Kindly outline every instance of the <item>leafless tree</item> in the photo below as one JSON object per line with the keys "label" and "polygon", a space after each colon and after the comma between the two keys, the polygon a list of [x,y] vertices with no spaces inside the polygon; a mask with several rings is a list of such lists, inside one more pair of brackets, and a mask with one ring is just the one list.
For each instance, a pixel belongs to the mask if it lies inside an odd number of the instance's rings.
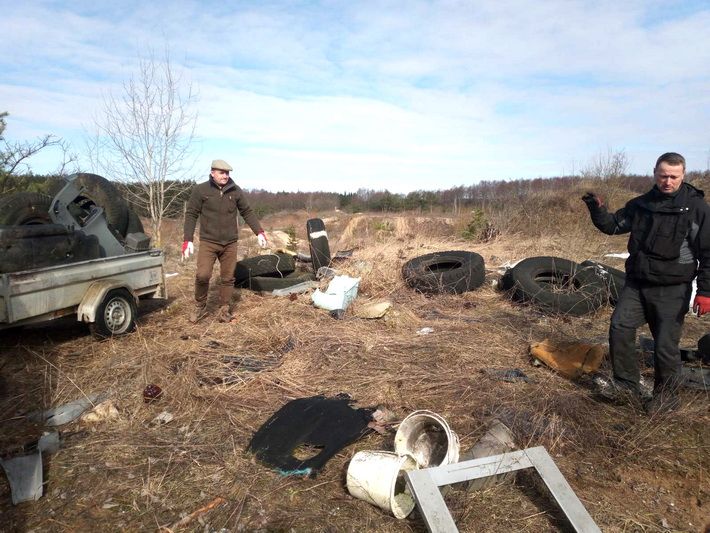
{"label": "leafless tree", "polygon": [[0,194],[5,194],[24,187],[25,185],[22,175],[32,171],[27,160],[46,148],[58,148],[62,154],[60,163],[54,173],[56,175],[62,175],[76,170],[77,155],[70,152],[69,143],[51,134],[45,135],[33,141],[13,142],[8,142],[4,135],[4,131],[7,125],[6,120],[8,113],[3,111],[0,115]]}
{"label": "leafless tree", "polygon": [[149,214],[153,239],[158,247],[161,243],[161,225],[172,204],[179,196],[176,189],[190,187],[185,183],[193,163],[191,149],[197,116],[191,109],[197,100],[190,84],[184,84],[180,76],[175,73],[167,51],[160,60],[152,53],[140,60],[137,74],[124,83],[120,95],[109,94],[104,99],[104,106],[94,120],[95,130],[87,142],[90,162],[96,172],[132,187],[124,187],[128,201]]}
{"label": "leafless tree", "polygon": [[600,150],[598,153],[591,158],[589,164],[580,171],[583,178],[600,178],[604,180],[621,176],[627,173],[629,163],[629,159],[624,149],[616,150],[608,147],[606,152]]}

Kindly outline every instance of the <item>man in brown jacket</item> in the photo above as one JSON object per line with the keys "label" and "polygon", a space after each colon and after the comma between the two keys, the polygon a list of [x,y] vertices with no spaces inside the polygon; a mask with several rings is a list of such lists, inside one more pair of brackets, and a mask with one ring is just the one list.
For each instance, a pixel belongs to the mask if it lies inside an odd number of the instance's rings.
{"label": "man in brown jacket", "polygon": [[233,318],[229,306],[234,287],[234,273],[237,260],[238,218],[240,214],[258,237],[259,245],[264,249],[267,245],[266,237],[258,219],[246,201],[244,193],[230,177],[231,166],[223,160],[218,160],[212,162],[209,180],[195,186],[187,203],[184,228],[183,257],[187,258],[194,252],[193,237],[198,218],[200,222],[200,245],[197,256],[197,268],[195,280],[195,306],[189,317],[190,322],[196,323],[207,314],[206,305],[211,275],[215,261],[219,259],[220,267],[219,309],[218,318],[220,322],[228,322]]}

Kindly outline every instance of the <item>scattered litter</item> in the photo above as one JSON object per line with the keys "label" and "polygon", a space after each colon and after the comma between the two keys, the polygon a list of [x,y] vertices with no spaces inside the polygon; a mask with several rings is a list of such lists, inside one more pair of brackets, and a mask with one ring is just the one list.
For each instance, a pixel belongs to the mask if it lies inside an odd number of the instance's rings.
{"label": "scattered litter", "polygon": [[549,367],[557,371],[564,376],[570,378],[577,378],[583,374],[594,372],[599,369],[605,354],[605,347],[600,344],[589,344],[583,343],[558,345],[546,338],[542,342],[530,344],[530,352],[532,357],[539,360]]}
{"label": "scattered litter", "polygon": [[55,432],[45,432],[38,441],[32,453],[1,459],[0,464],[5,472],[10,486],[12,502],[14,506],[26,501],[37,501],[43,493],[42,453],[52,454],[59,449],[59,434]]}
{"label": "scattered litter", "polygon": [[143,397],[145,403],[150,403],[156,401],[161,398],[163,393],[162,388],[155,384],[148,384],[143,391]]}
{"label": "scattered litter", "polygon": [[681,369],[682,386],[693,389],[706,391],[710,391],[710,368],[694,367],[683,366]]}
{"label": "scattered litter", "polygon": [[330,311],[336,309],[341,309],[345,310],[356,297],[360,280],[360,278],[355,278],[344,276],[335,276],[330,282],[325,292],[323,292],[318,289],[311,295],[312,302],[318,307]]}
{"label": "scattered litter", "polygon": [[274,289],[272,292],[273,295],[278,296],[288,296],[306,292],[310,290],[319,286],[318,282],[312,280],[308,280],[285,288],[279,289]]}
{"label": "scattered litter", "polygon": [[61,406],[43,411],[34,412],[29,415],[29,419],[33,421],[42,422],[48,426],[56,426],[65,424],[73,421],[88,409],[103,401],[109,395],[105,392],[87,396]]}
{"label": "scattered litter", "polygon": [[508,270],[512,268],[520,262],[522,260],[518,260],[516,261],[507,261],[504,263],[495,268],[496,272],[501,275],[505,274]]}
{"label": "scattered litter", "polygon": [[499,369],[487,368],[485,369],[481,369],[481,373],[493,379],[509,382],[516,382],[520,381],[528,383],[532,381],[520,368],[510,369]]}
{"label": "scattered litter", "polygon": [[392,307],[392,303],[388,301],[367,304],[357,308],[354,312],[356,317],[364,319],[377,319],[383,317],[388,311]]}
{"label": "scattered litter", "polygon": [[335,319],[340,320],[344,318],[345,314],[345,310],[343,309],[334,309],[329,312],[330,316]]}
{"label": "scattered litter", "polygon": [[621,252],[619,253],[610,253],[604,254],[604,257],[608,257],[626,259],[631,255],[627,252]]}
{"label": "scattered litter", "polygon": [[435,331],[434,330],[434,329],[430,327],[425,327],[418,330],[417,330],[416,334],[419,335],[427,335]]}
{"label": "scattered litter", "polygon": [[40,450],[30,454],[18,456],[5,459],[0,459],[0,464],[5,471],[10,487],[13,506],[22,502],[39,500],[43,493],[42,460]]}
{"label": "scattered litter", "polygon": [[[515,441],[511,429],[497,419],[493,419],[489,425],[487,432],[476,442],[472,448],[461,454],[459,462],[497,455],[515,450],[516,448]],[[511,473],[474,480],[470,480],[464,483],[467,491],[484,490],[495,484],[501,483],[510,480],[514,477],[514,473]]]}
{"label": "scattered litter", "polygon": [[113,420],[119,418],[119,412],[111,400],[107,400],[95,406],[91,411],[84,413],[81,417],[81,421],[89,423],[93,423],[105,420]]}
{"label": "scattered litter", "polygon": [[323,266],[317,269],[316,275],[316,279],[323,280],[330,279],[338,275],[338,271],[334,269],[327,266]]}
{"label": "scattered litter", "polygon": [[350,250],[337,251],[333,257],[332,256],[332,260],[342,260],[351,258],[353,254],[354,250],[355,249],[348,249]]}
{"label": "scattered litter", "polygon": [[164,276],[167,278],[173,277],[178,275],[177,271],[172,273],[168,273]]}
{"label": "scattered litter", "polygon": [[174,415],[167,411],[163,411],[154,418],[151,422],[152,425],[161,425],[166,424],[170,422],[174,419]]}
{"label": "scattered litter", "polygon": [[258,460],[275,469],[283,475],[307,475],[313,478],[330,458],[347,445],[357,440],[371,430],[367,426],[372,420],[373,409],[351,407],[352,401],[347,395],[339,395],[332,398],[317,396],[293,400],[284,405],[266,421],[254,435],[247,449],[253,452]]}
{"label": "scattered litter", "polygon": [[367,426],[378,433],[383,435],[387,433],[398,419],[397,415],[392,411],[384,407],[380,406],[372,413],[372,421]]}
{"label": "scattered litter", "polygon": [[[199,383],[203,385],[227,385],[246,382],[250,374],[274,368],[280,363],[280,356],[273,352],[260,356],[241,356],[224,355],[216,367],[214,361],[209,361],[197,368],[198,378]],[[281,354],[286,353],[295,347],[295,341],[290,337],[280,349]]]}

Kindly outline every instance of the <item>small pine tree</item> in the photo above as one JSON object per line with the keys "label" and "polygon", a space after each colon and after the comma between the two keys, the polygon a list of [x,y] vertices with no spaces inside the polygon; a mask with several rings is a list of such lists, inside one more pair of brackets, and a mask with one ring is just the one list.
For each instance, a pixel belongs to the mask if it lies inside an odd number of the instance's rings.
{"label": "small pine tree", "polygon": [[297,252],[297,245],[296,230],[294,226],[295,225],[291,225],[286,229],[286,233],[288,236],[287,249],[292,250],[290,251]]}

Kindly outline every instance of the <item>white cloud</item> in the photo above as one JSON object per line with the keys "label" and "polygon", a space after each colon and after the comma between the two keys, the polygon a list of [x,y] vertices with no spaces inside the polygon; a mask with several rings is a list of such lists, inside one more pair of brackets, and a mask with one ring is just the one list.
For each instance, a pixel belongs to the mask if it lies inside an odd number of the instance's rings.
{"label": "white cloud", "polygon": [[627,149],[636,171],[646,171],[657,154],[669,148],[686,153],[690,168],[705,168],[709,143],[705,125],[710,119],[710,42],[702,37],[710,26],[710,7],[704,2],[629,1],[463,2],[459,0],[293,3],[284,1],[225,3],[189,1],[109,4],[78,0],[70,4],[46,1],[7,5],[0,26],[4,47],[0,101],[11,114],[9,132],[18,136],[53,132],[77,142],[106,91],[115,90],[135,69],[138,57],[153,48],[158,56],[167,42],[172,60],[200,90],[198,136],[205,156],[218,149],[240,159],[245,178],[290,188],[311,182],[319,189],[337,182],[336,190],[368,187],[395,190],[451,186],[483,178],[510,178],[557,174],[608,146]]}

